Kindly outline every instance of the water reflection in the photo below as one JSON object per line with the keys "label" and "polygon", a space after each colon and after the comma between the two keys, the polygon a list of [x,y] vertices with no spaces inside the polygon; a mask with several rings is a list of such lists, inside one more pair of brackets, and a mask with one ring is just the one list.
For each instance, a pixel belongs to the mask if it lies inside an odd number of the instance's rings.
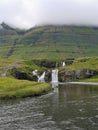
{"label": "water reflection", "polygon": [[66,85],[62,84],[64,85],[59,85],[58,90],[59,88],[59,95],[61,92],[62,96],[64,95],[65,96],[66,94],[66,97],[71,99],[78,98],[82,98],[89,97],[89,96],[98,94],[98,86],[84,85],[76,85],[64,84]]}
{"label": "water reflection", "polygon": [[52,87],[54,88],[59,86],[59,83],[57,82],[51,82]]}
{"label": "water reflection", "polygon": [[[98,123],[97,125],[98,119],[98,103],[97,105],[98,99],[98,86],[80,85],[70,85],[66,84],[68,85],[60,85],[57,89],[56,87],[54,91],[54,95],[52,95],[52,97],[47,100],[47,104],[49,104],[48,111],[46,108],[44,109],[43,110],[45,114],[47,117],[50,116],[52,117],[52,121],[55,121],[55,125],[62,130],[67,130],[65,129],[74,130],[97,130],[98,128]],[[58,92],[57,90],[58,89]]]}
{"label": "water reflection", "polygon": [[21,130],[19,129],[28,130],[98,130],[98,86],[80,85],[71,85],[67,84],[65,85],[59,85],[59,87],[55,87],[53,92],[43,96],[34,98],[27,98],[20,101],[16,101],[4,102],[0,103],[0,129],[5,130]]}

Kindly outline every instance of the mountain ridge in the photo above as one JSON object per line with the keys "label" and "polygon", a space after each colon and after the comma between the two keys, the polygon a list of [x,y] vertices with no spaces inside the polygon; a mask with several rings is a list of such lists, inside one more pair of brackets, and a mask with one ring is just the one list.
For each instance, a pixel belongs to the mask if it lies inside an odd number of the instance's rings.
{"label": "mountain ridge", "polygon": [[[26,30],[14,29],[7,25],[6,24],[4,31],[2,30],[0,30],[0,57],[6,57],[24,59],[28,58],[39,59],[63,59],[67,57],[78,57],[93,56],[97,56],[98,44],[98,27],[94,27],[92,26],[88,27],[80,26],[59,26],[55,25],[55,26],[52,25],[36,27]],[[6,52],[2,50],[2,47],[5,48]]]}

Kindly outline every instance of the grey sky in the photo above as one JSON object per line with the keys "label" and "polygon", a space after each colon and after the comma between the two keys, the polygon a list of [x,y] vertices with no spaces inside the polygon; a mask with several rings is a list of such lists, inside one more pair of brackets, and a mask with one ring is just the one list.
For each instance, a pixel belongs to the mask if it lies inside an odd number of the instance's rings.
{"label": "grey sky", "polygon": [[98,26],[98,0],[0,0],[0,22],[6,22],[9,24],[22,28],[29,28],[36,25],[57,24],[66,24],[71,25],[69,24],[80,25],[91,25]]}

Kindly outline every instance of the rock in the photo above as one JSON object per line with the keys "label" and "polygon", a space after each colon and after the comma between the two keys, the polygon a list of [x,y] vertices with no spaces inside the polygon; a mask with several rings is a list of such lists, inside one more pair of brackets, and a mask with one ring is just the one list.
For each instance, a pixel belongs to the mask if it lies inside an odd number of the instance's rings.
{"label": "rock", "polygon": [[52,61],[44,60],[34,60],[34,63],[41,67],[51,68],[55,68],[56,66],[56,61]]}
{"label": "rock", "polygon": [[98,71],[87,69],[79,69],[75,71],[71,70],[69,70],[63,69],[59,71],[59,81],[62,82],[74,81],[80,79],[89,78],[93,76],[98,75]]}
{"label": "rock", "polygon": [[16,68],[12,68],[10,71],[10,74],[14,77],[18,79],[29,80],[33,80],[33,79],[32,75],[28,74],[29,73],[25,72],[20,69]]}
{"label": "rock", "polygon": [[59,72],[59,80],[60,82],[64,82],[67,81],[65,82],[71,81],[75,79],[76,79],[75,72],[76,71],[67,70],[63,70]]}
{"label": "rock", "polygon": [[51,70],[48,70],[45,75],[45,81],[47,82],[51,82]]}
{"label": "rock", "polygon": [[66,65],[69,65],[73,63],[75,59],[73,58],[67,58],[63,61],[65,61]]}
{"label": "rock", "polygon": [[89,78],[95,75],[96,75],[96,71],[88,69],[79,69],[77,70],[76,71],[76,78],[78,79]]}
{"label": "rock", "polygon": [[38,77],[35,75],[33,75],[32,78],[32,80],[37,82],[38,81]]}

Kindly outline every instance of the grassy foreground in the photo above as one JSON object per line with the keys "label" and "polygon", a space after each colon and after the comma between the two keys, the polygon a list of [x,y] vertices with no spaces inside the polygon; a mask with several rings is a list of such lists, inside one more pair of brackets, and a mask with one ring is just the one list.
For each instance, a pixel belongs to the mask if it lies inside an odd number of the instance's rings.
{"label": "grassy foreground", "polygon": [[4,78],[0,78],[0,99],[9,99],[18,98],[22,98],[32,96],[37,96],[47,92],[51,90],[52,90],[52,88],[49,84],[45,83],[41,83],[33,82],[25,80],[18,80],[13,78],[9,78],[8,77]]}
{"label": "grassy foreground", "polygon": [[98,75],[91,78],[87,78],[79,81],[84,82],[98,82]]}

